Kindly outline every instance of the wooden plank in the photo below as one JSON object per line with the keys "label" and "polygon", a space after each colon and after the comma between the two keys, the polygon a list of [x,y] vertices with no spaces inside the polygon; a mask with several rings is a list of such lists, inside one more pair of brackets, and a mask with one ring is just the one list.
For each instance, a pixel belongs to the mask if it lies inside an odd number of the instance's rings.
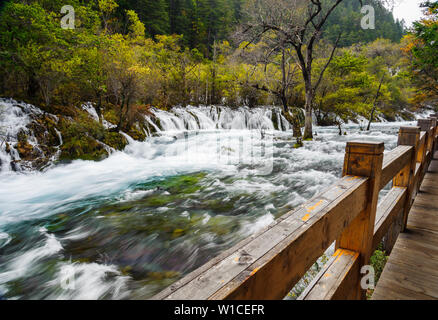
{"label": "wooden plank", "polygon": [[[154,299],[223,299],[229,297],[244,297],[248,295],[260,299],[276,299],[283,298],[292,287],[304,274],[314,262],[336,238],[344,227],[350,223],[366,206],[366,195],[368,179],[361,177],[347,176],[307,203],[293,211],[247,242],[237,245],[228,256],[208,267],[193,273],[178,283],[158,294]],[[273,291],[265,291],[265,284],[268,279]],[[252,290],[247,288],[258,287]],[[256,289],[260,286],[262,290]]]}
{"label": "wooden plank", "polygon": [[407,289],[399,284],[401,283],[391,279],[390,276],[384,277],[382,273],[382,276],[378,283],[377,287],[372,296],[371,300],[411,300],[415,299],[420,300],[434,300],[434,298],[430,296]]}
{"label": "wooden plank", "polygon": [[398,219],[396,219],[395,223],[391,225],[385,237],[384,249],[388,253],[390,253],[400,232],[405,231],[409,214],[415,195],[416,184],[415,183],[416,153],[419,140],[421,127],[401,127],[399,131],[398,140],[398,145],[404,145],[412,147],[412,151],[410,160],[407,166],[402,169],[393,179],[393,186],[406,187],[407,191],[405,202],[403,206],[403,210]]}
{"label": "wooden plank", "polygon": [[420,136],[417,153],[417,162],[422,163],[425,157],[425,155],[426,147],[425,149],[426,139],[427,135],[425,131],[422,130],[420,134]]}
{"label": "wooden plank", "polygon": [[404,167],[410,163],[414,147],[402,145],[403,146],[399,146],[390,152],[384,155],[383,163],[382,168],[382,175],[380,185],[380,189],[384,188]]}
{"label": "wooden plank", "polygon": [[417,293],[424,294],[438,299],[438,277],[435,277],[430,274],[427,274],[422,271],[408,266],[402,265],[388,261],[385,267],[385,270],[387,274],[386,277],[389,277],[393,280],[398,282],[400,286],[413,291]]}
{"label": "wooden plank", "polygon": [[412,210],[412,216],[409,221],[410,225],[412,229],[415,225],[424,230],[430,230],[428,231],[438,232],[438,220],[437,216],[428,209],[416,206],[414,210]]}
{"label": "wooden plank", "polygon": [[[351,210],[355,199],[362,199],[363,203],[362,208],[366,206],[366,189],[359,191],[360,197],[352,196],[339,201],[334,207],[325,209],[318,213],[307,222],[312,225],[308,232],[300,229],[298,234],[293,234],[283,241],[236,277],[214,295],[210,299],[228,299],[243,300],[266,299],[282,299],[324,252],[345,226],[350,224],[354,218],[345,211]],[[300,219],[307,219],[309,214],[300,215]],[[270,290],[266,291],[266,283],[270,284]],[[353,216],[358,214],[354,211]]]}
{"label": "wooden plank", "polygon": [[374,230],[373,243],[373,251],[376,249],[389,229],[391,225],[395,222],[396,218],[402,211],[404,207],[407,194],[407,189],[402,187],[393,187],[390,191],[378,206],[376,216],[376,221]]}
{"label": "wooden plank", "polygon": [[400,265],[404,265],[408,268],[416,269],[417,270],[421,270],[436,277],[438,276],[438,262],[435,260],[426,259],[422,259],[421,252],[411,250],[408,248],[405,250],[400,250],[391,254],[392,259],[392,263],[395,263]]}
{"label": "wooden plank", "polygon": [[359,253],[342,249],[338,249],[333,256],[304,292],[300,296],[298,300],[348,300],[358,298],[355,296],[356,290],[352,290],[358,279],[354,279],[360,275],[359,264]]}

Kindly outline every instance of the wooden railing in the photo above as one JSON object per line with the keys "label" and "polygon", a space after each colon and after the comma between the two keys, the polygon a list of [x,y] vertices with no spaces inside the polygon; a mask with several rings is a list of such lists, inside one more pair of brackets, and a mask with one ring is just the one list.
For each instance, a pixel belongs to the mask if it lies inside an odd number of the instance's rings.
{"label": "wooden railing", "polygon": [[[305,274],[320,256],[336,241],[336,249],[334,254],[308,287],[301,295],[299,299],[364,299],[366,291],[360,288],[361,266],[368,265],[372,253],[383,240],[386,252],[391,251],[399,233],[405,230],[409,212],[428,167],[433,157],[438,131],[436,116],[428,119],[418,121],[418,127],[402,127],[399,132],[397,148],[384,154],[384,143],[352,142],[347,143],[342,178],[326,190],[298,208],[282,216],[263,231],[246,239],[181,279],[154,297],[154,299],[255,299],[282,299]],[[391,180],[393,187],[379,203],[379,193]]]}

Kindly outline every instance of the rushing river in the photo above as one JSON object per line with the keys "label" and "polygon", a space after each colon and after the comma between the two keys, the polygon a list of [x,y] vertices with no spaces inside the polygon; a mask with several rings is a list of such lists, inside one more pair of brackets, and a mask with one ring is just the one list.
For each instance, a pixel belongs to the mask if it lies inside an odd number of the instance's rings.
{"label": "rushing river", "polygon": [[[149,298],[175,281],[241,240],[267,226],[278,217],[304,202],[340,177],[346,141],[353,140],[383,141],[387,151],[395,147],[398,127],[409,123],[390,123],[374,124],[371,132],[361,131],[357,125],[346,126],[348,135],[339,137],[337,128],[315,128],[317,135],[314,142],[306,142],[302,149],[293,149],[294,141],[291,132],[274,130],[272,125],[262,125],[269,120],[263,119],[257,129],[253,129],[246,123],[239,129],[202,129],[185,131],[175,126],[155,137],[150,137],[144,142],[131,141],[124,151],[112,153],[108,159],[99,162],[78,161],[65,165],[56,165],[43,172],[0,172],[0,297],[10,299],[140,299]],[[232,116],[228,121],[241,121]],[[211,115],[210,121],[218,121]]]}

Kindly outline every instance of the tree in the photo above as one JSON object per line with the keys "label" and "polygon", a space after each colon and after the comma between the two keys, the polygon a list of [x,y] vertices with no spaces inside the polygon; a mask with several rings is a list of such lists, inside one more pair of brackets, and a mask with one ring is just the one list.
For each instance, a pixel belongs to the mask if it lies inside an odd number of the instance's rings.
{"label": "tree", "polygon": [[427,17],[421,21],[414,23],[413,29],[407,37],[404,51],[412,62],[412,72],[413,78],[419,90],[416,97],[418,102],[427,102],[438,99],[438,1],[428,1],[423,4]]}
{"label": "tree", "polygon": [[370,62],[370,72],[380,78],[379,83],[372,106],[367,127],[367,131],[369,131],[377,109],[381,95],[381,91],[383,87],[388,88],[388,85],[397,78],[403,67],[401,64],[401,59],[402,57],[400,45],[392,43],[389,39],[378,39],[366,47],[364,53]]}
{"label": "tree", "polygon": [[304,139],[313,139],[312,118],[313,103],[316,91],[321,82],[325,72],[333,57],[339,41],[340,35],[338,37],[328,59],[326,64],[320,71],[319,76],[313,79],[314,50],[320,39],[323,28],[329,17],[336,8],[343,0],[331,0],[327,1],[315,0],[310,1],[300,0],[291,1],[289,0],[251,0],[248,9],[248,21],[241,26],[240,33],[247,41],[252,42],[260,40],[269,32],[273,32],[276,36],[277,41],[272,47],[289,45],[295,50],[295,58],[301,70],[305,88],[305,113],[306,111]]}
{"label": "tree", "polygon": [[128,0],[121,6],[125,10],[131,10],[135,11],[138,16],[140,20],[145,26],[146,34],[151,37],[162,34],[168,34],[170,30],[169,19],[169,5],[167,0]]}
{"label": "tree", "polygon": [[125,38],[119,34],[112,35],[109,39],[109,47],[108,58],[106,67],[108,70],[108,86],[111,92],[120,105],[119,120],[115,131],[121,131],[132,104],[138,96],[141,89],[142,78],[147,74],[148,67],[143,64],[141,58],[143,53],[144,37],[144,27],[133,10],[127,13],[130,24],[129,28],[130,32]]}
{"label": "tree", "polygon": [[153,47],[153,56],[149,59],[152,66],[159,69],[163,80],[162,85],[162,92],[165,97],[167,107],[173,104],[181,104],[185,107],[190,101],[190,79],[199,63],[202,61],[202,56],[197,49],[184,48],[181,44],[182,37],[174,35],[172,36],[157,36],[158,43]]}
{"label": "tree", "polygon": [[[298,71],[298,66],[295,62],[291,50],[284,42],[278,41],[274,33],[269,34],[264,39],[255,45],[251,45],[251,50],[248,50],[250,44],[242,43],[244,49],[239,52],[244,61],[252,65],[253,71],[251,78],[246,80],[246,83],[241,83],[241,85],[248,85],[257,90],[268,93],[276,98],[281,103],[285,116],[293,123],[294,137],[301,137],[300,121],[298,116],[290,116],[290,113],[297,115],[302,111],[289,103],[294,92],[293,91],[299,80],[297,77]],[[258,68],[262,72],[263,78],[253,76]]]}

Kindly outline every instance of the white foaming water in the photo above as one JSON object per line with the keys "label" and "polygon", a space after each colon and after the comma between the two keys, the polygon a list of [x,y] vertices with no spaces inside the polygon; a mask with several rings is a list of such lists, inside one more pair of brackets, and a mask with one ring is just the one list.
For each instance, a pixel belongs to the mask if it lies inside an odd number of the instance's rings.
{"label": "white foaming water", "polygon": [[[31,105],[23,103],[17,103],[11,99],[0,99],[0,171],[2,172],[11,170],[10,162],[21,159],[16,149],[15,151],[14,144],[18,141],[17,137],[20,131],[29,132],[26,126],[31,122],[30,114],[41,114],[41,110]],[[19,164],[16,164],[18,171],[20,168]],[[31,143],[35,141],[32,139]]]}
{"label": "white foaming water", "polygon": [[52,235],[47,233],[47,230],[41,227],[40,232],[45,235],[46,238],[43,245],[19,255],[8,263],[6,272],[0,273],[0,285],[12,280],[19,278],[33,271],[32,269],[36,262],[43,258],[51,256],[59,252],[63,249],[61,243]]}
{"label": "white foaming water", "polygon": [[[258,148],[248,149],[249,141],[257,139],[258,133],[249,131],[227,131],[219,135],[213,133],[209,134],[188,136],[187,139],[176,139],[172,136],[159,137],[143,142],[132,141],[124,152],[116,152],[108,158],[99,162],[77,160],[68,165],[58,166],[45,172],[35,172],[24,175],[19,173],[9,172],[0,174],[0,227],[5,224],[33,218],[40,218],[60,212],[71,206],[73,202],[92,197],[108,197],[126,190],[130,185],[138,181],[146,181],[155,177],[167,176],[200,171],[224,171],[236,172],[238,164],[263,162],[264,158],[250,153]],[[217,140],[220,136],[219,145]]]}
{"label": "white foaming water", "polygon": [[122,299],[128,295],[129,291],[125,290],[126,285],[129,280],[128,276],[122,276],[116,265],[111,265],[92,263],[62,263],[58,265],[59,271],[56,278],[46,285],[54,289],[54,293],[48,297],[49,299],[70,300],[95,300],[105,298],[118,299]]}
{"label": "white foaming water", "polygon": [[291,130],[291,126],[281,113],[279,108],[275,107],[263,107],[253,108],[241,107],[234,109],[228,107],[218,106],[202,106],[198,107],[188,106],[184,108],[180,107],[176,107],[169,111],[165,111],[153,108],[150,111],[158,121],[154,122],[147,116],[148,123],[152,125],[158,131],[168,131],[201,130],[234,129],[238,130],[249,129],[274,130],[275,128],[281,131]]}

